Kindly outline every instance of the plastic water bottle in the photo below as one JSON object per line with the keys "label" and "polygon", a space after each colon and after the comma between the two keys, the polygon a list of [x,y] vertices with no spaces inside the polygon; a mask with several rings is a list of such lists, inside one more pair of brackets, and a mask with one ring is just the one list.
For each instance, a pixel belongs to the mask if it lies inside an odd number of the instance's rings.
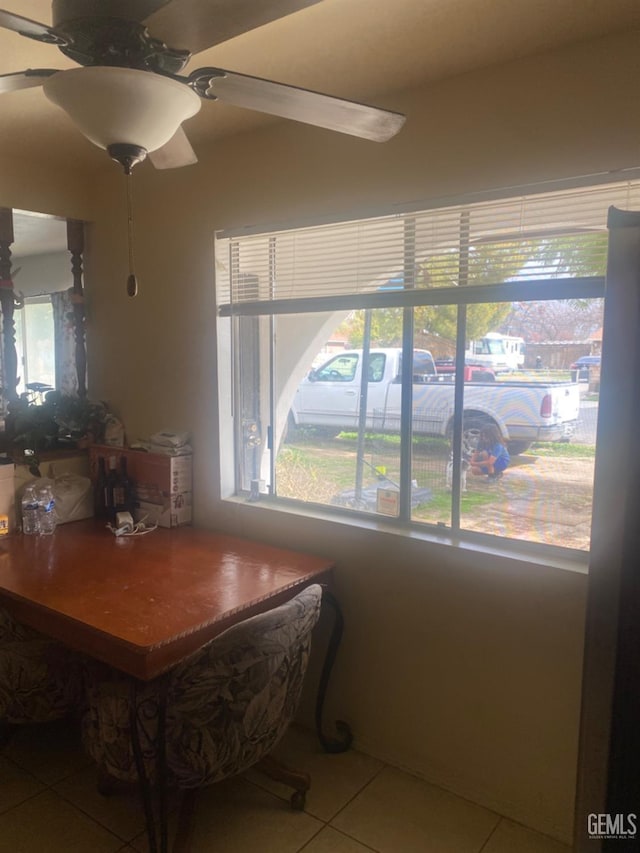
{"label": "plastic water bottle", "polygon": [[55,501],[51,487],[47,485],[41,487],[38,492],[38,505],[39,533],[43,535],[49,535],[54,533],[56,526],[56,520]]}
{"label": "plastic water bottle", "polygon": [[29,485],[25,488],[21,501],[22,523],[22,529],[24,534],[31,535],[37,534],[40,532],[38,499],[33,486]]}

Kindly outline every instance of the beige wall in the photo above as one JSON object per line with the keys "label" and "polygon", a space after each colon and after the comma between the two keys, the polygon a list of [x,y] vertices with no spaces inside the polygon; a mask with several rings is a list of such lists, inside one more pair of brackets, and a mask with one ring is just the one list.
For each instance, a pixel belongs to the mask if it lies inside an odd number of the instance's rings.
{"label": "beige wall", "polygon": [[[15,159],[10,161],[4,158],[0,159],[0,206],[73,218],[92,220],[100,200],[92,194],[92,186],[86,180],[86,176],[75,170],[72,163],[67,169],[61,169],[57,162],[54,166],[49,162],[46,144],[43,140],[41,157],[37,162]],[[1,131],[3,135],[9,133],[10,129],[5,126]]]}
{"label": "beige wall", "polygon": [[331,711],[352,723],[357,745],[539,829],[567,839],[571,831],[576,754],[585,589],[585,576],[325,522],[289,519],[260,507],[223,503],[219,501],[213,242],[213,229],[335,214],[388,212],[390,205],[637,166],[640,115],[637,100],[638,35],[605,40],[376,100],[408,113],[407,125],[396,141],[380,146],[289,123],[229,139],[207,152],[200,149],[198,166],[161,174],[144,165],[135,176],[136,252],[141,295],[127,299],[124,183],[116,168],[71,190],[45,182],[42,197],[20,171],[13,171],[7,200],[2,197],[5,164],[0,164],[0,203],[94,218],[87,257],[89,364],[91,395],[108,399],[124,418],[130,439],[164,427],[192,430],[196,454],[195,513],[197,523],[335,556],[338,590],[345,612],[346,632],[329,699]]}

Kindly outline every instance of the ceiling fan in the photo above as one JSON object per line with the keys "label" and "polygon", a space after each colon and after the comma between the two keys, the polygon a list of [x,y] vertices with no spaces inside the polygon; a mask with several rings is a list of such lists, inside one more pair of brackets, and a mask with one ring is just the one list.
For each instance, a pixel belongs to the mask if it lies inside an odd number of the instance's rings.
{"label": "ceiling fan", "polygon": [[126,176],[129,261],[128,296],[136,296],[139,287],[134,269],[131,175],[133,167],[148,157],[156,168],[175,168],[198,161],[181,124],[200,109],[203,100],[215,100],[379,142],[387,141],[400,130],[406,118],[402,114],[219,68],[201,67],[186,75],[180,74],[193,54],[312,5],[321,0],[52,0],[52,26],[0,9],[0,26],[26,37],[56,46],[81,67],[66,70],[32,69],[0,75],[0,93],[42,85],[46,97],[67,112],[79,130],[123,167]]}
{"label": "ceiling fan", "polygon": [[406,119],[402,114],[284,84],[213,67],[203,67],[184,75],[180,73],[194,53],[314,4],[321,0],[130,0],[52,0],[52,26],[37,22],[8,11],[0,10],[0,26],[56,47],[82,67],[65,70],[33,69],[0,75],[0,93],[42,85],[47,98],[65,110],[83,134],[122,164],[126,172],[148,155],[156,168],[172,168],[196,162],[195,154],[180,125],[199,110],[203,100],[215,100],[379,142],[387,141],[399,131]]}

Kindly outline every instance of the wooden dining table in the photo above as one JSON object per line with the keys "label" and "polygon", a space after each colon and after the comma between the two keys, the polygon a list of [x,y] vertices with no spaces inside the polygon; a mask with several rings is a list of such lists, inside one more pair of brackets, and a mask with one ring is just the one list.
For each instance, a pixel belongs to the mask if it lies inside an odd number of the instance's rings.
{"label": "wooden dining table", "polygon": [[91,519],[60,525],[51,536],[10,535],[0,539],[0,603],[14,618],[82,653],[103,662],[144,682],[157,678],[234,624],[290,600],[308,584],[319,583],[325,587],[327,600],[334,609],[335,620],[318,689],[316,716],[318,735],[327,752],[345,751],[351,743],[351,735],[344,723],[337,723],[341,737],[336,740],[322,734],[322,709],[324,695],[342,631],[342,617],[336,599],[329,591],[334,563],[331,559],[193,527],[159,528],[143,535],[116,537],[101,520]]}
{"label": "wooden dining table", "polygon": [[192,527],[159,528],[145,535],[115,537],[103,523],[92,519],[60,525],[52,536],[13,535],[0,540],[0,601],[18,620],[67,645],[142,680],[151,680],[189,655],[230,626],[288,600],[309,583],[330,583],[333,560]]}

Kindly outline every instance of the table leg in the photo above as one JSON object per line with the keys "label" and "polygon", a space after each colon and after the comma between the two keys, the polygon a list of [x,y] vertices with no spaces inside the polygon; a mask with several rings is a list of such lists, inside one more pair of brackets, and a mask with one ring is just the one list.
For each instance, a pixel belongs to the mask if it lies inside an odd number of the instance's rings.
{"label": "table leg", "polygon": [[153,800],[151,787],[145,767],[138,723],[137,682],[132,678],[130,685],[130,734],[139,783],[139,787],[145,818],[149,849],[149,853],[158,853],[155,822],[153,812]]}
{"label": "table leg", "polygon": [[131,679],[130,706],[130,729],[134,756],[139,782],[140,793],[145,817],[149,847],[149,853],[168,853],[168,839],[167,824],[168,820],[167,799],[166,723],[167,693],[168,681],[167,676],[159,678],[158,720],[155,750],[156,760],[156,784],[158,795],[158,836],[154,812],[153,789],[146,770],[141,742],[137,696],[138,683],[135,679]]}
{"label": "table leg", "polygon": [[341,640],[344,626],[344,621],[341,609],[337,600],[333,594],[324,587],[322,598],[323,604],[328,604],[334,612],[334,621],[319,682],[315,713],[316,730],[320,742],[325,751],[329,753],[339,753],[347,751],[351,746],[353,739],[353,735],[348,724],[340,719],[335,722],[335,728],[339,738],[330,738],[324,734],[322,720],[326,690]]}
{"label": "table leg", "polygon": [[167,768],[166,741],[166,724],[168,675],[160,677],[160,702],[158,712],[157,757],[157,777],[159,808],[160,840],[161,853],[168,853],[168,825],[167,792],[168,779]]}

